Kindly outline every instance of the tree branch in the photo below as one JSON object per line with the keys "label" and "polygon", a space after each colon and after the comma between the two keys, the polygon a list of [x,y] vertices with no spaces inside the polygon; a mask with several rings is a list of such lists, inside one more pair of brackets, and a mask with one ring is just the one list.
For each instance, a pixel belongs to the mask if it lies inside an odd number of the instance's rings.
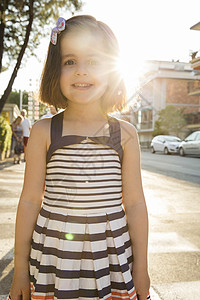
{"label": "tree branch", "polygon": [[0,5],[0,74],[2,70],[3,51],[4,49],[3,38],[5,30],[5,12],[8,7],[8,2],[10,1],[6,0],[2,0],[2,3]]}

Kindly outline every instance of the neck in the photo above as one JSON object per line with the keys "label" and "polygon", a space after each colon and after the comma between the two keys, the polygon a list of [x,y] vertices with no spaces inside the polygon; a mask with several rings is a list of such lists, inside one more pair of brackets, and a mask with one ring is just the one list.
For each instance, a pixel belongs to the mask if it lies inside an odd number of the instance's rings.
{"label": "neck", "polygon": [[94,121],[99,121],[104,120],[107,118],[107,114],[106,113],[102,111],[100,104],[96,102],[82,105],[75,103],[71,103],[69,100],[68,105],[68,106],[65,112],[66,117],[67,115],[68,120],[72,119],[75,121],[87,123]]}

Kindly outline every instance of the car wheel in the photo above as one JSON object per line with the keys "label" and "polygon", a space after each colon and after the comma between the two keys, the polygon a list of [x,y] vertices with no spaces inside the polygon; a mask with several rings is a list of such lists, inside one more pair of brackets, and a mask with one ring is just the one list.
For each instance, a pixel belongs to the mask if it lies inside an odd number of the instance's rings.
{"label": "car wheel", "polygon": [[165,147],[164,150],[164,154],[168,155],[169,153],[169,151],[167,147]]}
{"label": "car wheel", "polygon": [[153,146],[151,148],[151,152],[154,153],[155,153],[155,150]]}
{"label": "car wheel", "polygon": [[179,152],[180,156],[184,156],[185,154],[183,149],[182,146],[179,150]]}

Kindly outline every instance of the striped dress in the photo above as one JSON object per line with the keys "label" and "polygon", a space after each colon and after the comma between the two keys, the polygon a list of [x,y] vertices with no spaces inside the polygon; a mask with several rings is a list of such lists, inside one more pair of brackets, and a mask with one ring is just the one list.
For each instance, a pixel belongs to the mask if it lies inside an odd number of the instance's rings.
{"label": "striped dress", "polygon": [[87,137],[74,135],[62,136],[63,112],[53,117],[51,123],[51,144],[47,153],[47,166],[45,184],[45,192],[43,204],[37,220],[33,235],[30,258],[31,299],[78,299],[82,300],[101,299],[107,300],[116,299],[137,299],[131,273],[133,260],[130,237],[128,231],[126,217],[122,205],[121,165],[123,152],[120,141],[120,126],[118,120],[109,116],[108,121],[110,136]]}

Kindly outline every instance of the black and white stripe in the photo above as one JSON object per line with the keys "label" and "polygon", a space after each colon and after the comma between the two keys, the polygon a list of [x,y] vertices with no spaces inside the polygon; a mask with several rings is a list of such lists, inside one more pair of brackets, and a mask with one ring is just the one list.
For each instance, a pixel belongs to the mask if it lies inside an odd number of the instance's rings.
{"label": "black and white stripe", "polygon": [[71,209],[81,210],[86,208],[93,209],[102,209],[121,205],[122,199],[121,166],[119,156],[116,151],[109,147],[104,145],[103,146],[90,141],[84,141],[80,144],[77,144],[64,147],[55,151],[47,165],[46,180],[46,187],[44,199],[44,203],[49,206],[64,207]]}

